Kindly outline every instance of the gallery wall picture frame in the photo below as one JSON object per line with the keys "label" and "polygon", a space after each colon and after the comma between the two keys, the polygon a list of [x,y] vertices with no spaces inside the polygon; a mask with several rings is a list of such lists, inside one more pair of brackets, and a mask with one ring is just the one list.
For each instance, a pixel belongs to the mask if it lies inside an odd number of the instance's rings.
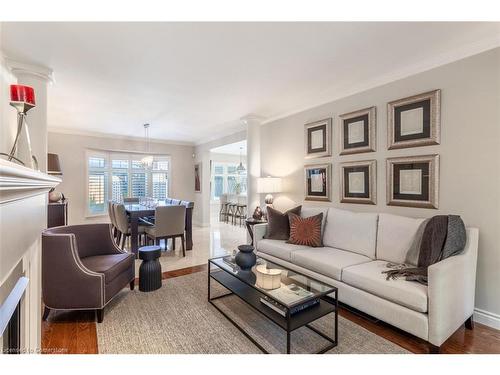
{"label": "gallery wall picture frame", "polygon": [[439,205],[439,170],[440,158],[438,154],[414,156],[407,157],[389,158],[386,160],[387,192],[387,205],[438,209]]}
{"label": "gallery wall picture frame", "polygon": [[327,118],[322,120],[307,124],[304,126],[305,142],[305,159],[314,158],[327,157],[332,155],[331,147],[332,129],[332,118]]}
{"label": "gallery wall picture frame", "polygon": [[331,201],[331,177],[332,163],[326,163],[324,164],[310,164],[304,166],[305,190],[305,200],[312,201]]}
{"label": "gallery wall picture frame", "polygon": [[194,184],[195,192],[200,193],[201,193],[201,163],[196,163],[194,166],[194,176],[195,174]]}
{"label": "gallery wall picture frame", "polygon": [[376,160],[367,160],[363,161],[345,162],[340,164],[340,203],[375,204],[377,203],[376,177],[377,178]]}
{"label": "gallery wall picture frame", "polygon": [[339,116],[340,122],[340,155],[343,155],[376,151],[376,106],[371,107],[344,114]]}
{"label": "gallery wall picture frame", "polygon": [[440,144],[441,122],[440,116],[441,108],[441,89],[428,92],[397,100],[388,103],[387,107],[388,115],[388,149],[394,149],[434,145]]}

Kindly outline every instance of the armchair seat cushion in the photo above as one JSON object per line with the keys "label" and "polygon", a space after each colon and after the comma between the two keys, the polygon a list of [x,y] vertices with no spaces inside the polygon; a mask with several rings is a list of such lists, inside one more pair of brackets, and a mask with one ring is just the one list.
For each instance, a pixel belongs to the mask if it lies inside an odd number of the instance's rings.
{"label": "armchair seat cushion", "polygon": [[81,259],[83,265],[93,272],[102,273],[105,275],[105,283],[107,284],[111,282],[122,273],[127,271],[134,267],[135,258],[133,254],[127,253],[120,254],[100,255],[86,257]]}
{"label": "armchair seat cushion", "polygon": [[387,261],[378,260],[349,267],[343,269],[342,274],[342,281],[347,284],[411,309],[418,312],[426,313],[428,310],[428,299],[427,286],[414,281],[407,281],[403,279],[392,280],[386,280],[386,275],[381,272],[387,270]]}

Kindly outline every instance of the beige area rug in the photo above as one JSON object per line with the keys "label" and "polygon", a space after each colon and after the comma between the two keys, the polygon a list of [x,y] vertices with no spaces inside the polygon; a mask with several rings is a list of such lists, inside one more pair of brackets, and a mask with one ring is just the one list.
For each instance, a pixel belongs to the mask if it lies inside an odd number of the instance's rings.
{"label": "beige area rug", "polygon": [[[162,288],[154,292],[144,293],[137,290],[131,291],[125,289],[107,306],[103,323],[97,325],[98,347],[99,353],[130,353],[173,354],[183,353],[196,354],[230,354],[261,353],[260,350],[207,301],[207,275],[205,271],[193,274],[164,280]],[[236,296],[216,300],[217,305],[241,324],[252,337],[271,353],[286,353],[286,332],[247,305]],[[409,352],[395,344],[376,335],[346,319],[339,316],[339,345],[327,353],[385,353],[396,354]],[[291,353],[311,353],[324,347],[328,342],[307,328],[303,327],[291,333]],[[333,313],[313,323],[314,327],[328,334],[333,332]],[[212,296],[226,293],[225,289],[212,279]]]}

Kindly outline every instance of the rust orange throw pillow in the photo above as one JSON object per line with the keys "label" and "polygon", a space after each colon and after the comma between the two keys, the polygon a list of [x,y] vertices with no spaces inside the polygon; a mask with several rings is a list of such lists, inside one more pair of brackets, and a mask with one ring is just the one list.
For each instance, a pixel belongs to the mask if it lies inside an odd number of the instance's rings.
{"label": "rust orange throw pillow", "polygon": [[290,236],[288,243],[314,247],[322,247],[321,232],[321,226],[323,213],[310,217],[304,218],[289,212]]}

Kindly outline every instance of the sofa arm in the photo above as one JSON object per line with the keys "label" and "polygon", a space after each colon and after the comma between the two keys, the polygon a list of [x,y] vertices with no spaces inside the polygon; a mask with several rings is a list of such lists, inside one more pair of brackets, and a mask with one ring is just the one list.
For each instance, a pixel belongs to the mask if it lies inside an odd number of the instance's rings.
{"label": "sofa arm", "polygon": [[43,300],[46,306],[53,309],[91,309],[102,308],[105,303],[105,285],[104,274],[94,272],[90,270],[83,265],[77,252],[76,239],[74,234],[64,234],[44,233],[42,236],[42,290]]}
{"label": "sofa arm", "polygon": [[267,226],[269,224],[265,223],[260,223],[262,224],[258,224],[254,225],[253,229],[254,241],[254,245],[255,249],[257,249],[258,241],[262,240],[263,239],[266,232]]}
{"label": "sofa arm", "polygon": [[428,294],[429,304],[428,308],[429,326],[429,336],[428,340],[432,345],[440,346],[473,314],[474,308],[477,257],[478,247],[478,228],[467,228],[467,242],[464,250],[461,254],[451,257],[432,265],[428,269]]}

